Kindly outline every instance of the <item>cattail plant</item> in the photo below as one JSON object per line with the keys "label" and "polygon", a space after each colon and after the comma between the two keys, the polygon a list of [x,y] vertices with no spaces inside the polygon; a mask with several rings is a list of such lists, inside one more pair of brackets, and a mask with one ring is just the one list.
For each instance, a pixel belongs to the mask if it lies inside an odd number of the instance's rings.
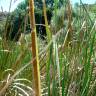
{"label": "cattail plant", "polygon": [[47,13],[46,9],[46,5],[45,0],[41,0],[43,1],[43,9],[45,22],[46,29],[47,35],[47,41],[49,42],[51,39],[52,34],[51,33],[49,29],[47,17],[46,11]]}
{"label": "cattail plant", "polygon": [[[46,9],[46,5],[45,0],[42,0],[43,4],[43,11],[45,23],[47,36],[47,42],[49,43],[52,37],[52,35],[49,29],[47,17],[46,11],[47,13]],[[50,59],[51,55],[50,52],[52,52],[52,48],[51,46],[49,51],[48,49],[48,55],[46,59],[46,63],[47,75],[47,83],[49,87],[48,90],[49,91],[48,94],[50,94],[50,90],[52,90],[50,86],[50,74],[49,76],[50,72],[50,63],[47,63],[51,61]]]}
{"label": "cattail plant", "polygon": [[30,11],[30,21],[32,32],[31,30],[32,44],[32,54],[33,58],[37,58],[33,61],[33,68],[34,80],[35,92],[35,96],[41,96],[41,92],[40,89],[41,91],[40,82],[40,76],[39,65],[38,52],[37,43],[36,30],[35,21],[34,8],[34,0],[29,0],[29,5],[30,9],[29,13]]}
{"label": "cattail plant", "polygon": [[72,20],[72,10],[70,2],[70,0],[67,1],[68,5],[67,3],[68,7],[67,5],[67,11],[68,23],[68,31],[69,29],[67,40],[69,41],[66,43],[69,43],[72,37],[72,24],[71,26]]}

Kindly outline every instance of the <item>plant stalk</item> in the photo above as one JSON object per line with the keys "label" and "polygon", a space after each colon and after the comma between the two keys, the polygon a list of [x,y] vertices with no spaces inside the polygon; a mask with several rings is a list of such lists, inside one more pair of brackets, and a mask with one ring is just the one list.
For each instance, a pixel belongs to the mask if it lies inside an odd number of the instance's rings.
{"label": "plant stalk", "polygon": [[33,70],[34,82],[35,92],[35,96],[41,96],[41,90],[40,81],[40,77],[39,64],[38,51],[37,43],[37,39],[36,35],[37,37],[36,32],[35,20],[34,9],[34,0],[29,0],[29,4],[30,12],[29,10],[30,16],[30,26],[32,30],[31,31],[31,35],[32,39],[31,37],[32,41],[32,54],[33,58],[37,57],[36,58],[33,62]]}

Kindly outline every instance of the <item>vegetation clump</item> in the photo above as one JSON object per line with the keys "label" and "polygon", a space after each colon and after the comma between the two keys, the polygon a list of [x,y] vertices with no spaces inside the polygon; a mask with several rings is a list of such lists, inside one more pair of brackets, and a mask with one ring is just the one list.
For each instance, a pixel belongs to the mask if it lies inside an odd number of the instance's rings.
{"label": "vegetation clump", "polygon": [[6,16],[1,11],[0,16],[0,96],[95,96],[96,88],[96,19],[95,4],[83,4],[81,0],[80,0],[80,4],[71,5],[70,0],[33,0],[25,0],[19,4],[17,8],[12,12],[6,13]]}

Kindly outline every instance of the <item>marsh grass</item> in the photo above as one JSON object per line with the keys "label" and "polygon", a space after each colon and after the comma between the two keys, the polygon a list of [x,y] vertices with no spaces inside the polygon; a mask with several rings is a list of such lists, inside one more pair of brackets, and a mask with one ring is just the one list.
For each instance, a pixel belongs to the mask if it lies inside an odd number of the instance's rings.
{"label": "marsh grass", "polygon": [[[95,96],[96,86],[96,56],[96,21],[93,21],[90,16],[86,7],[81,0],[81,4],[77,17],[73,18],[72,16],[70,3],[66,2],[66,5],[68,5],[70,10],[68,16],[69,16],[66,24],[59,29],[61,30],[55,30],[55,34],[51,37],[50,33],[52,33],[50,29],[47,21],[46,10],[46,6],[44,4],[42,10],[45,10],[44,12],[45,16],[46,23],[45,24],[47,32],[51,32],[46,35],[48,42],[46,43],[39,38],[38,41],[39,53],[38,53],[40,64],[40,80],[41,88],[42,96]],[[34,86],[33,67],[30,65],[34,63],[33,61],[37,58],[34,56],[33,60],[32,57],[31,51],[28,44],[31,42],[28,42],[30,37],[25,35],[26,38],[28,38],[27,44],[25,41],[19,45],[16,42],[12,41],[7,41],[7,48],[3,45],[5,44],[4,39],[0,40],[0,96],[21,96],[19,95],[28,96],[33,96],[36,91],[35,89],[34,91]],[[54,19],[54,23],[58,23],[56,18],[58,18],[58,7],[58,0],[54,0],[54,15],[52,19]],[[71,31],[72,33],[71,38],[72,39],[68,40],[69,38],[68,33],[69,35]],[[45,47],[42,47],[43,43],[46,44]],[[83,14],[79,14],[79,12],[83,12]],[[63,7],[67,8],[65,5]],[[65,21],[64,19],[63,24]],[[23,39],[21,40],[24,40],[24,36]],[[55,24],[58,25],[57,28],[59,24]]]}

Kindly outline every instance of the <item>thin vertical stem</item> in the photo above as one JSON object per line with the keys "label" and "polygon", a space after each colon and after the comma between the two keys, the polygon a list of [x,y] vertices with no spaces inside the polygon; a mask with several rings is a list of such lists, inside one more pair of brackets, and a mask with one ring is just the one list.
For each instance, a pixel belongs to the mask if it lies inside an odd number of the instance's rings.
{"label": "thin vertical stem", "polygon": [[51,39],[51,33],[49,29],[47,17],[47,16],[46,12],[47,13],[46,9],[46,5],[45,0],[41,0],[43,1],[43,9],[45,22],[46,28],[47,37],[48,37],[47,41],[49,42]]}
{"label": "thin vertical stem", "polygon": [[72,18],[72,10],[70,2],[70,0],[68,0],[68,23],[69,35],[68,39],[69,37],[69,43],[72,37],[72,24],[71,26]]}
{"label": "thin vertical stem", "polygon": [[39,65],[38,52],[37,43],[36,30],[35,21],[34,8],[34,0],[29,0],[29,5],[30,9],[29,13],[30,11],[30,23],[32,31],[31,30],[32,44],[32,54],[33,58],[37,57],[35,58],[37,59],[33,60],[33,70],[34,82],[35,92],[35,96],[41,96],[41,92],[40,89],[41,91],[40,80],[40,76]]}

